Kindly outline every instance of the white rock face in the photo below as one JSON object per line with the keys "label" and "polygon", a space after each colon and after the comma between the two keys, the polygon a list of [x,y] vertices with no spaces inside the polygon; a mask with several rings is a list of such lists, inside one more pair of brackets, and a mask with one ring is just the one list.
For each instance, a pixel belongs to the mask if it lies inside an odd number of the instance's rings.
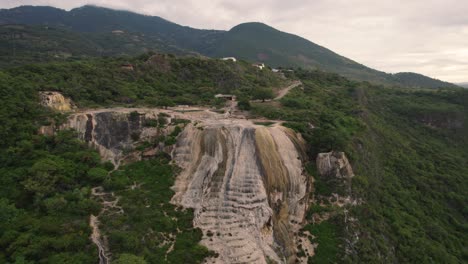
{"label": "white rock face", "polygon": [[52,109],[60,111],[71,111],[74,106],[73,105],[73,104],[69,98],[65,98],[62,94],[58,92],[49,91],[45,91],[39,93],[41,101],[41,104]]}
{"label": "white rock face", "polygon": [[195,209],[194,225],[202,229],[204,235],[202,244],[219,253],[219,257],[208,261],[210,263],[267,263],[267,258],[280,263],[294,261],[296,249],[293,233],[299,229],[306,209],[308,183],[302,167],[301,152],[295,145],[304,143],[290,130],[280,126],[269,127],[257,126],[247,120],[203,120],[197,127],[190,125],[181,133],[173,153],[173,159],[183,170],[176,180],[172,202],[187,207]]}

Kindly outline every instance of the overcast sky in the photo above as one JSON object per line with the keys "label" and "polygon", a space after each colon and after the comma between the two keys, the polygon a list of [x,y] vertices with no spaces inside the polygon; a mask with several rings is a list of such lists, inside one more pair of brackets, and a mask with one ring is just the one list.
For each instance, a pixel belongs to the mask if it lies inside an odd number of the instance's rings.
{"label": "overcast sky", "polygon": [[0,0],[0,8],[9,8],[21,5],[48,5],[68,9],[88,4],[93,4],[106,7],[124,9],[146,14],[159,16],[176,23],[198,28],[228,30],[239,23],[255,21],[263,22],[283,31],[299,35],[351,59],[376,69],[392,73],[404,71],[413,71],[444,80],[455,82],[468,81],[468,0],[24,0]]}

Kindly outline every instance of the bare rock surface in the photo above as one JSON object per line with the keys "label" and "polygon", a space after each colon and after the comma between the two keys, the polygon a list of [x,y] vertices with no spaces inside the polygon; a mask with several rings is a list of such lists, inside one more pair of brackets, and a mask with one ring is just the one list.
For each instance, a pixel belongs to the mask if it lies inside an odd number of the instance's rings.
{"label": "bare rock surface", "polygon": [[296,248],[294,234],[301,226],[306,208],[308,183],[307,178],[303,171],[301,152],[296,146],[301,140],[294,132],[278,125],[267,127],[254,125],[251,121],[240,119],[207,118],[200,120],[197,126],[191,125],[187,126],[180,136],[172,155],[174,160],[183,170],[177,178],[174,188],[175,193],[172,202],[195,210],[194,225],[202,229],[204,235],[202,244],[219,253],[219,257],[208,261],[210,263],[267,263],[268,259],[279,263],[295,261]]}
{"label": "bare rock surface", "polygon": [[327,153],[322,153],[318,154],[316,161],[318,173],[322,176],[328,176],[338,178],[350,178],[355,177],[351,166],[344,152],[329,152]]}
{"label": "bare rock surface", "polygon": [[[92,110],[75,113],[69,116],[68,121],[59,129],[64,129],[71,128],[77,131],[79,138],[87,142],[98,150],[103,159],[111,161],[115,165],[119,165],[121,160],[125,159],[125,153],[134,148],[136,142],[141,142],[152,139],[161,134],[169,133],[170,128],[161,129],[157,127],[147,125],[147,120],[157,120],[162,112],[157,109],[127,108],[112,108],[108,109]],[[171,119],[169,115],[168,117],[164,117],[167,123],[170,123]]]}
{"label": "bare rock surface", "polygon": [[53,109],[59,111],[71,111],[74,107],[73,103],[72,102],[69,98],[65,98],[61,93],[53,91],[44,91],[39,93],[40,98],[41,102],[42,105]]}

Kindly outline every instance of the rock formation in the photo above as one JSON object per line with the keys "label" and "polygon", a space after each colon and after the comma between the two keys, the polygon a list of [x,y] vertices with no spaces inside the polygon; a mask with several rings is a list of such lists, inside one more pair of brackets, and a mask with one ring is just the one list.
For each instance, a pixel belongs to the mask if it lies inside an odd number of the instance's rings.
{"label": "rock formation", "polygon": [[153,126],[146,125],[148,120],[155,120],[163,118],[166,122],[170,122],[170,117],[159,117],[160,112],[156,110],[140,109],[109,109],[88,111],[71,115],[66,123],[60,129],[66,129],[71,128],[77,131],[79,138],[90,144],[98,150],[102,158],[110,161],[117,166],[124,157],[126,153],[134,149],[136,142],[150,140],[155,138],[162,133],[166,133],[170,130],[169,128],[163,129]]}
{"label": "rock formation", "polygon": [[195,209],[194,225],[202,229],[204,235],[202,243],[218,253],[220,257],[207,261],[217,263],[266,263],[270,260],[291,263],[295,261],[296,248],[294,234],[301,226],[307,206],[308,177],[303,173],[302,156],[303,140],[289,129],[276,125],[272,127],[257,126],[246,120],[217,120],[219,121],[202,122],[199,126],[189,125],[181,134],[173,152],[173,159],[183,170],[176,180],[174,188],[176,193],[172,200],[176,204]]}
{"label": "rock formation", "polygon": [[41,104],[52,109],[59,111],[70,111],[75,107],[70,99],[64,97],[61,93],[57,92],[49,91],[45,91],[39,93]]}
{"label": "rock formation", "polygon": [[346,156],[343,152],[329,152],[327,153],[322,153],[318,154],[316,161],[317,169],[320,176],[328,176],[340,179],[352,178],[354,175],[352,168]]}

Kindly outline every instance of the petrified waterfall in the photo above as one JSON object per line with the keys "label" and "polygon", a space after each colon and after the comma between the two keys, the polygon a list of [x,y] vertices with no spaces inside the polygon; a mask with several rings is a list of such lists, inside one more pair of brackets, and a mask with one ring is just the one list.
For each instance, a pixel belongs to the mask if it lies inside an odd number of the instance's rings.
{"label": "petrified waterfall", "polygon": [[204,235],[202,244],[219,253],[219,257],[208,261],[218,263],[267,263],[268,259],[281,263],[286,262],[294,262],[296,249],[294,233],[299,229],[307,206],[307,195],[308,185],[307,178],[303,171],[302,158],[303,141],[290,129],[277,125],[270,127],[258,126],[248,121],[219,120],[218,122],[205,122],[198,126],[189,125],[181,134],[173,152],[173,159],[183,170],[176,180],[173,202],[183,206],[195,209],[194,225],[202,229]]}

